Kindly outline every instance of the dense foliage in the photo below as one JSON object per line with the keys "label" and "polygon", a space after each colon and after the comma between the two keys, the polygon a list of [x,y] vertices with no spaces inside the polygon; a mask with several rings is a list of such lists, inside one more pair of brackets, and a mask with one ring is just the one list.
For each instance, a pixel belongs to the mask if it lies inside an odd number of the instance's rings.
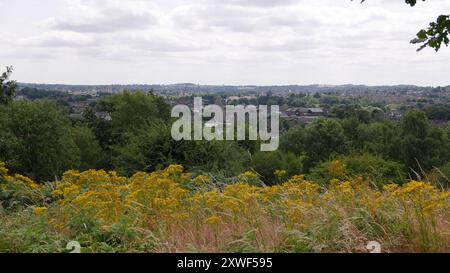
{"label": "dense foliage", "polygon": [[4,160],[14,172],[19,172],[31,177],[42,181],[51,180],[68,168],[74,168],[80,164],[80,151],[76,144],[73,134],[73,129],[68,118],[60,112],[53,103],[47,101],[31,102],[19,101],[0,107],[0,160]]}
{"label": "dense foliage", "polygon": [[[46,100],[26,101],[13,101],[0,107],[0,158],[15,172],[22,173],[40,182],[44,182],[61,176],[65,169],[87,170],[99,168],[118,171],[122,175],[129,175],[141,171],[150,172],[160,170],[172,164],[181,164],[190,170],[198,172],[220,173],[226,176],[234,176],[249,168],[255,170],[267,184],[278,183],[273,172],[278,169],[286,170],[289,176],[299,173],[308,174],[322,164],[344,156],[365,154],[358,163],[363,166],[377,163],[376,170],[384,170],[383,163],[388,170],[395,163],[401,171],[394,181],[399,182],[412,178],[425,180],[427,175],[450,161],[450,128],[433,126],[428,119],[431,112],[412,109],[405,113],[399,122],[389,120],[379,115],[376,107],[353,105],[332,96],[322,96],[318,101],[331,103],[330,118],[334,115],[340,119],[320,118],[307,125],[293,127],[285,126],[280,141],[280,150],[272,153],[259,153],[259,142],[245,141],[232,142],[224,141],[173,141],[170,132],[171,126],[170,108],[162,98],[151,93],[137,92],[125,92],[99,99],[96,104],[85,110],[82,120],[72,120],[68,118],[68,112],[54,103]],[[365,167],[355,169],[350,173],[354,176],[366,174]],[[111,121],[98,116],[98,112],[110,114]],[[291,95],[288,101],[295,101],[304,97]],[[372,157],[381,159],[373,162]],[[342,113],[339,107],[344,107]],[[385,177],[381,171],[380,177]]]}

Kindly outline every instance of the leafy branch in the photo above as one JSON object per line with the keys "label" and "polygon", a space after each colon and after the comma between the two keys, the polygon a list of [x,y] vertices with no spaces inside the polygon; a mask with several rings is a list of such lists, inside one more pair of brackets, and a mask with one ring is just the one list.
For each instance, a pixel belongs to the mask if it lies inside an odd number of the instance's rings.
{"label": "leafy branch", "polygon": [[[448,46],[450,42],[449,35],[450,37],[450,15],[440,15],[435,22],[431,22],[427,28],[421,30],[417,33],[417,37],[411,40],[410,43],[415,44],[421,44],[417,51],[420,51],[427,47],[433,48],[435,51],[439,51],[443,45]],[[418,0],[405,0],[405,3],[410,5],[412,8],[416,5]],[[361,3],[365,2],[367,0],[361,0]],[[421,1],[427,1],[423,0]]]}

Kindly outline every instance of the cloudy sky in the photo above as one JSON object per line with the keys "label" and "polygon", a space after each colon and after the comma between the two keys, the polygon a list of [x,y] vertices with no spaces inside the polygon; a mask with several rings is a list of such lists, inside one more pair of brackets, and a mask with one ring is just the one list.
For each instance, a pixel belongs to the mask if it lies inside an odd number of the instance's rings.
{"label": "cloudy sky", "polygon": [[369,0],[364,4],[346,0],[108,0],[0,0],[0,66],[13,65],[15,69],[14,78],[23,82],[83,84],[146,83],[173,83],[188,82],[204,84],[330,84],[359,83],[372,85],[389,84],[450,85],[450,48],[444,48],[438,53],[428,49],[417,54],[415,46],[408,43],[418,30],[437,18],[439,14],[450,14],[450,0],[434,0],[420,3],[414,8],[407,6],[403,0]]}

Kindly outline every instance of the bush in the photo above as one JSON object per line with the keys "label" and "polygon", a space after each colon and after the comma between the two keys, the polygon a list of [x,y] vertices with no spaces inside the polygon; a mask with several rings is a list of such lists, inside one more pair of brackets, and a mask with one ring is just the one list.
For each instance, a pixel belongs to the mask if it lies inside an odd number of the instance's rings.
{"label": "bush", "polygon": [[4,208],[10,210],[16,210],[21,208],[25,208],[29,206],[41,206],[46,200],[46,191],[48,194],[49,190],[47,188],[40,185],[34,182],[34,181],[27,177],[17,174],[13,176],[9,176],[6,168],[4,163],[0,161],[0,208]]}
{"label": "bush", "polygon": [[379,187],[391,183],[403,184],[405,182],[406,174],[404,168],[401,164],[394,161],[386,160],[381,157],[368,154],[364,154],[360,155],[342,156],[336,158],[335,160],[325,162],[312,169],[308,177],[310,179],[318,182],[324,185],[328,184],[331,179],[344,179],[347,177],[353,177],[351,178],[361,177],[371,182],[373,186]]}
{"label": "bush", "polygon": [[303,167],[303,163],[304,157],[300,157],[296,156],[291,153],[285,153],[278,151],[273,152],[258,152],[253,156],[252,165],[255,170],[258,174],[262,176],[262,180],[268,185],[272,185],[282,183],[287,177],[295,175],[300,174],[304,171]]}
{"label": "bush", "polygon": [[74,141],[79,150],[80,159],[80,163],[77,167],[78,170],[84,170],[95,169],[99,167],[103,164],[104,159],[102,153],[101,148],[95,136],[91,130],[87,127],[82,126],[78,126],[72,129],[72,133]]}

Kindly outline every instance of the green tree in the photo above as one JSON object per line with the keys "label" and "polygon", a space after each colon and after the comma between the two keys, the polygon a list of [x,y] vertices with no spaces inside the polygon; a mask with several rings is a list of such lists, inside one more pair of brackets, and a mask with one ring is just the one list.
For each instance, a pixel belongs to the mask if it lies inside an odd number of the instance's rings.
{"label": "green tree", "polygon": [[166,122],[170,120],[170,107],[164,101],[164,99],[151,93],[137,92],[132,93],[128,91],[123,92],[106,98],[99,102],[99,110],[111,113],[112,119],[113,134],[119,136],[135,129],[144,128],[153,123],[162,121]]}
{"label": "green tree", "polygon": [[12,74],[13,69],[11,66],[6,68],[6,72],[3,73],[0,77],[0,104],[6,104],[12,101],[16,92],[17,85],[18,84],[14,81],[9,80],[11,74]]}
{"label": "green tree", "polygon": [[100,145],[95,136],[89,127],[85,126],[77,126],[72,129],[72,133],[73,139],[79,151],[80,159],[77,169],[82,171],[92,169],[101,168],[104,158]]}
{"label": "green tree", "polygon": [[[164,99],[152,93],[123,91],[124,92],[107,97],[98,101],[96,107],[87,109],[84,114],[84,120],[96,137],[103,151],[104,158],[106,159],[102,165],[103,168],[110,168],[114,166],[113,158],[117,156],[117,152],[123,147],[128,145],[128,142],[131,136],[143,128],[147,128],[153,124],[166,123],[170,121],[170,109],[169,105],[165,103]],[[113,120],[106,120],[96,116],[96,111],[101,112],[108,112],[111,116]]]}
{"label": "green tree", "polygon": [[95,139],[98,143],[102,151],[102,159],[100,162],[99,168],[110,168],[111,166],[112,148],[117,138],[118,137],[114,138],[113,133],[113,128],[111,122],[103,119],[96,116],[95,109],[90,107],[84,111],[83,116],[83,124],[89,128],[94,135]]}
{"label": "green tree", "polygon": [[153,124],[135,131],[127,134],[127,140],[125,145],[116,145],[114,151],[116,155],[113,160],[113,167],[123,174],[131,174],[137,171],[146,171],[148,172],[164,168],[170,164],[181,164],[191,170],[196,169],[209,172],[221,172],[227,175],[236,175],[243,171],[248,165],[249,158],[249,154],[235,142],[219,141],[176,141],[172,139],[170,126],[161,123],[159,124]]}
{"label": "green tree", "polygon": [[344,134],[344,131],[341,125],[338,121],[327,119],[318,119],[313,122],[304,128],[299,128],[288,131],[281,139],[280,144],[280,150],[287,152],[292,152],[297,155],[304,155],[308,158],[305,161],[305,168],[308,169],[316,164],[329,159],[330,155],[346,153],[348,150],[347,139]]}
{"label": "green tree", "polygon": [[400,149],[399,159],[408,167],[411,168],[417,172],[421,172],[423,170],[428,170],[434,166],[438,166],[444,162],[445,162],[447,153],[444,147],[448,146],[448,141],[443,130],[432,128],[424,112],[414,109],[407,112],[402,119],[400,125]]}
{"label": "green tree", "polygon": [[6,162],[12,171],[16,173],[21,173],[38,180],[44,181],[53,179],[68,169],[76,167],[79,163],[80,158],[78,149],[71,134],[72,130],[70,122],[68,118],[62,114],[54,104],[47,101],[29,102],[13,102],[5,106],[0,107],[0,160]]}
{"label": "green tree", "polygon": [[342,121],[345,132],[351,142],[350,145],[353,152],[365,152],[395,159],[401,152],[399,143],[401,139],[398,126],[393,121],[388,121],[366,124],[361,123],[359,124],[349,123],[350,119]]}

